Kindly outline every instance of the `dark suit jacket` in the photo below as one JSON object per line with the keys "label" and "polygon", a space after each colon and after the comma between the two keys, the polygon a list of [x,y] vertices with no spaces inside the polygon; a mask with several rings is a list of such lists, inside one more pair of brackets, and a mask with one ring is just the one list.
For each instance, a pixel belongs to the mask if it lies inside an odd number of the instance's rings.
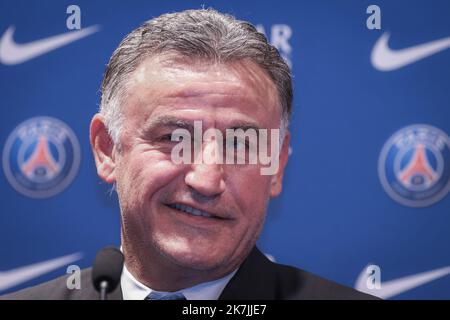
{"label": "dark suit jacket", "polygon": [[[376,298],[371,296],[322,278],[302,270],[292,267],[274,263],[269,260],[255,247],[222,292],[219,300],[236,300],[259,299],[265,300],[282,299],[356,299],[361,300]],[[63,300],[98,300],[99,296],[91,282],[91,268],[82,270],[81,277],[81,289],[68,290],[66,286],[67,276],[61,277],[43,284],[0,297],[0,299]],[[120,285],[115,290],[107,296],[109,300],[123,300]]]}

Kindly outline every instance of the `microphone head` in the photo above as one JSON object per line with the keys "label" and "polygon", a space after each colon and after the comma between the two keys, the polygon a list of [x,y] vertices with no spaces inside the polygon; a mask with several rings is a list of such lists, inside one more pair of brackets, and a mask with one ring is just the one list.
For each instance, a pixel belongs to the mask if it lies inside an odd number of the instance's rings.
{"label": "microphone head", "polygon": [[124,257],[121,251],[114,247],[106,247],[99,251],[96,256],[93,266],[92,275],[92,281],[94,286],[97,291],[100,291],[100,285],[102,281],[108,281],[107,293],[113,292],[119,283],[121,276],[124,261]]}

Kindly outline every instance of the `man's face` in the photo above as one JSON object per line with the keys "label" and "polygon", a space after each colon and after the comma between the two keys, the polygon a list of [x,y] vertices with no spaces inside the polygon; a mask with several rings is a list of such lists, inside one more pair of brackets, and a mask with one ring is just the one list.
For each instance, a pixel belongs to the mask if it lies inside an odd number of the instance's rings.
{"label": "man's face", "polygon": [[[282,173],[287,156],[287,144],[282,148],[279,173],[273,176],[260,175],[260,164],[175,164],[171,159],[171,151],[176,142],[170,141],[171,134],[178,126],[175,122],[194,125],[194,121],[202,121],[203,130],[215,128],[226,134],[224,129],[249,126],[270,129],[280,128],[280,108],[275,87],[266,74],[257,66],[247,61],[236,62],[232,64],[176,63],[155,58],[144,61],[135,71],[127,88],[129,94],[123,107],[124,121],[120,137],[121,149],[113,155],[115,164],[113,178],[116,183],[122,215],[122,241],[135,252],[194,270],[219,270],[230,273],[245,258],[261,231],[269,198],[280,193]],[[199,216],[181,210],[189,207],[208,213],[211,217]],[[202,141],[202,153],[211,152],[213,141]]]}

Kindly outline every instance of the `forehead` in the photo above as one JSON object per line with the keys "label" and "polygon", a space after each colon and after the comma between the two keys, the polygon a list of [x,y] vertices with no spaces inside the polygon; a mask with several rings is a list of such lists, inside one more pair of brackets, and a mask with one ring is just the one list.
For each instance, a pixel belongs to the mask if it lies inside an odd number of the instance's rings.
{"label": "forehead", "polygon": [[193,117],[193,120],[217,121],[238,118],[247,118],[260,123],[263,127],[269,120],[278,119],[281,111],[277,90],[272,80],[261,68],[251,61],[243,60],[225,64],[219,63],[206,63],[200,60],[184,60],[161,57],[154,57],[143,61],[131,76],[127,85],[128,96],[125,103],[125,118],[134,120],[134,126],[138,122],[169,113],[183,117]]}

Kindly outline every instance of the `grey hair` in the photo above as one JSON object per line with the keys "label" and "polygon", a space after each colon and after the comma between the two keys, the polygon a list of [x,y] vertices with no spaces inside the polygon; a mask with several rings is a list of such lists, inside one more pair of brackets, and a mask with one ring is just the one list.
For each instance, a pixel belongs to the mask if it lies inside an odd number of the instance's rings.
{"label": "grey hair", "polygon": [[269,44],[265,36],[257,31],[255,27],[248,22],[237,20],[231,15],[224,14],[212,9],[199,9],[161,15],[144,23],[125,37],[111,56],[102,81],[100,112],[104,117],[108,131],[114,143],[119,144],[119,137],[123,119],[122,118],[121,105],[127,95],[126,86],[130,76],[145,59],[159,54],[172,53],[182,57],[195,58],[212,62],[224,63],[247,59],[257,64],[269,75],[276,87],[282,109],[280,122],[282,138],[287,129],[292,110],[293,91],[291,73],[289,68],[275,47]]}

